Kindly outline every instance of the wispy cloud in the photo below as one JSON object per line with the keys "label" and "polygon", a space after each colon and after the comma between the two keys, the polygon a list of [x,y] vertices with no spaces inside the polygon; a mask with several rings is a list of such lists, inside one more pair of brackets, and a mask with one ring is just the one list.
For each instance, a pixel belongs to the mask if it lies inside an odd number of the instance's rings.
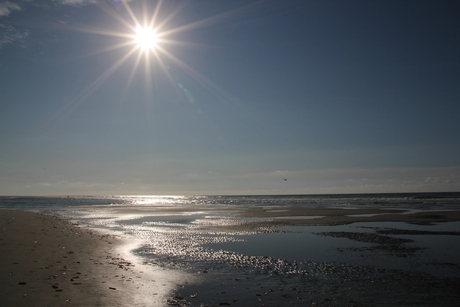
{"label": "wispy cloud", "polygon": [[0,2],[0,17],[7,16],[13,11],[16,10],[21,10],[21,8],[18,4],[13,2],[8,1],[6,2]]}
{"label": "wispy cloud", "polygon": [[[15,28],[15,27],[8,23],[0,23],[0,49],[5,45],[13,42],[23,40],[29,36],[30,32],[29,30],[19,30]],[[22,4],[30,3],[33,0],[23,0],[21,1],[18,0],[14,1],[10,1],[0,2],[0,18],[4,17],[8,17],[13,11],[22,11],[23,7]],[[75,6],[76,7],[93,4],[100,2],[100,0],[52,0],[56,3],[63,5]],[[39,7],[39,4],[34,5]]]}
{"label": "wispy cloud", "polygon": [[[83,6],[88,5],[101,3],[103,1],[101,0],[53,0],[56,2],[63,5],[76,6]],[[131,0],[114,0],[114,2],[123,2],[128,3],[133,1]]]}
{"label": "wispy cloud", "polygon": [[6,44],[10,43],[27,38],[29,35],[29,31],[26,30],[22,31],[17,30],[17,29],[10,25],[0,24],[0,48],[1,48]]}
{"label": "wispy cloud", "polygon": [[61,4],[73,6],[82,6],[90,4],[94,4],[100,2],[97,0],[54,0],[57,2]]}

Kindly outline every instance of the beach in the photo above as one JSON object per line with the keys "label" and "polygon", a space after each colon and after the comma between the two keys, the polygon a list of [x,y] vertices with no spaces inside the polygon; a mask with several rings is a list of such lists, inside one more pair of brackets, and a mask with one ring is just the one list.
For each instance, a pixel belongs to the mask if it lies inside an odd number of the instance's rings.
{"label": "beach", "polygon": [[17,210],[0,210],[0,294],[2,306],[160,306],[165,299],[161,296],[167,280],[159,281],[157,285],[150,274],[147,278],[141,269],[137,268],[134,263],[124,258],[122,246],[128,244],[115,236],[80,227],[72,222],[46,215]]}
{"label": "beach", "polygon": [[[460,298],[460,265],[456,259],[425,259],[425,252],[436,241],[444,239],[456,247],[460,236],[459,230],[445,230],[443,225],[460,221],[460,212],[452,210],[411,211],[395,209],[360,209],[285,207],[281,209],[272,207],[219,209],[199,206],[167,207],[151,208],[122,206],[106,209],[102,219],[93,213],[100,209],[95,205],[91,209],[91,220],[110,221],[112,213],[118,227],[124,224],[126,234],[130,232],[145,240],[142,244],[117,233],[99,229],[77,222],[78,218],[71,219],[17,210],[0,210],[1,297],[3,306],[248,306],[404,306],[416,304],[420,306],[455,306]],[[288,250],[297,246],[298,242],[304,241],[302,249],[295,249],[290,260],[272,254],[288,255]],[[424,245],[417,240],[424,237],[433,239]],[[299,237],[301,241],[289,243],[287,239]],[[314,251],[306,242],[314,242]],[[207,222],[199,222],[205,216]],[[278,248],[267,249],[271,245]]]}

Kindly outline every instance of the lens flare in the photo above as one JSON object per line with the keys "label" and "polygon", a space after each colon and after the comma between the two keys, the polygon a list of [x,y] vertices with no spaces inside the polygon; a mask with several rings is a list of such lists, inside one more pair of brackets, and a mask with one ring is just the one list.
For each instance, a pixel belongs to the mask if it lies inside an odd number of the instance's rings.
{"label": "lens flare", "polygon": [[[185,87],[179,76],[170,69],[172,65],[181,70],[204,89],[222,101],[238,102],[237,98],[230,94],[175,55],[173,51],[179,47],[196,46],[196,44],[181,40],[179,35],[196,29],[210,27],[223,21],[255,9],[258,4],[250,4],[201,19],[182,23],[180,14],[187,4],[176,7],[164,0],[152,1],[145,0],[135,1],[118,1],[98,3],[99,8],[113,18],[113,27],[104,27],[96,28],[86,25],[81,25],[72,29],[73,30],[114,39],[113,41],[100,49],[93,51],[89,56],[113,53],[121,51],[121,56],[117,59],[85,88],[65,105],[59,112],[58,122],[62,121],[90,96],[117,71],[130,66],[130,72],[125,70],[127,77],[125,91],[127,92],[141,69],[144,73],[145,87],[149,101],[153,101],[154,80],[153,75],[162,71],[174,87],[178,86],[188,102],[196,104],[197,100],[190,90]],[[198,113],[202,110],[197,107]]]}
{"label": "lens flare", "polygon": [[147,51],[155,49],[157,42],[157,37],[156,33],[152,28],[148,27],[144,27],[140,25],[136,25],[135,32],[135,41],[138,47],[145,51]]}

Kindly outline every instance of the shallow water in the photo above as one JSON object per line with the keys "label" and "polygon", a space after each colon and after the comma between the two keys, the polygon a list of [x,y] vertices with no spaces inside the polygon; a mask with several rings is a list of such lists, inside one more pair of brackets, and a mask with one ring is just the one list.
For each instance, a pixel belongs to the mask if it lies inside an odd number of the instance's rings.
{"label": "shallow water", "polygon": [[[311,270],[311,263],[319,263],[323,262],[420,272],[441,276],[459,276],[460,258],[460,236],[456,235],[410,234],[394,234],[390,236],[396,240],[406,240],[410,242],[385,245],[370,241],[360,241],[357,234],[362,233],[374,235],[380,238],[378,231],[388,229],[395,229],[417,231],[460,231],[460,222],[443,223],[430,225],[419,225],[396,222],[353,223],[348,225],[332,226],[287,226],[249,231],[229,231],[226,227],[267,220],[263,218],[235,218],[232,211],[210,210],[195,207],[193,211],[175,212],[147,211],[140,214],[128,209],[123,211],[105,207],[72,209],[60,210],[60,214],[90,226],[116,232],[143,242],[142,246],[133,252],[147,263],[152,262],[163,266],[196,271],[200,271],[207,267],[218,265],[224,270],[232,270],[232,267],[245,267],[250,270],[280,274],[296,271],[300,275]],[[323,235],[329,233],[346,233],[339,236]]]}
{"label": "shallow water", "polygon": [[263,256],[300,261],[313,261],[317,262],[324,261],[335,261],[339,260],[347,262],[352,261],[343,255],[337,255],[337,248],[366,247],[371,245],[359,242],[353,242],[349,239],[341,238],[322,237],[315,234],[310,231],[288,230],[291,227],[283,227],[284,231],[280,232],[235,236],[241,241],[209,244],[206,246],[214,250],[222,250],[231,251],[247,255],[259,256]]}
{"label": "shallow water", "polygon": [[[358,242],[352,239],[321,236],[317,233],[329,232],[372,233],[377,229],[385,229],[389,228],[428,231],[460,231],[460,222],[446,223],[427,226],[405,224],[403,223],[375,222],[373,223],[355,223],[350,225],[332,226],[287,226],[275,228],[278,232],[237,236],[239,241],[210,244],[205,245],[215,250],[224,250],[249,255],[257,255],[297,261],[328,262],[337,262],[355,265],[363,265],[389,269],[410,270],[438,275],[459,276],[459,268],[448,264],[459,264],[460,248],[460,236],[446,235],[415,235],[407,234],[394,236],[414,241],[404,244],[404,247],[418,249],[410,254],[396,255],[390,252],[382,252],[375,243]],[[442,268],[437,264],[446,263]]]}

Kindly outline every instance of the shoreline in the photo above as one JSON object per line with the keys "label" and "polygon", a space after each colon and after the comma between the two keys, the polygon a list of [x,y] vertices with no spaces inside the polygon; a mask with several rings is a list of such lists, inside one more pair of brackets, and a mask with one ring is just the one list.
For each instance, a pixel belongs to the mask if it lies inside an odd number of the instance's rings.
{"label": "shoreline", "polygon": [[[351,281],[358,288],[362,287],[360,276],[373,276],[375,270],[357,266],[353,268],[354,272],[349,275],[350,266],[343,266],[347,271],[340,276],[340,265],[330,279],[319,280],[322,263],[312,264],[318,275],[309,275],[305,277],[311,285],[306,287],[304,279],[293,280],[286,285],[281,286],[276,278],[270,275],[245,275],[244,271],[239,275],[226,275],[217,270],[210,269],[191,276],[187,273],[169,269],[143,262],[128,252],[134,249],[133,244],[115,235],[84,227],[72,221],[44,214],[18,210],[0,209],[0,296],[4,306],[163,306],[186,303],[194,307],[198,303],[230,303],[235,306],[244,306],[245,302],[253,302],[257,305],[263,300],[267,306],[277,306],[285,302],[300,306],[309,301],[322,307],[323,301],[327,305],[330,299],[338,303],[354,298],[354,305],[358,306],[360,299],[358,292],[342,293],[334,278],[338,276]],[[460,221],[460,211],[448,211],[432,210],[419,212],[396,209],[363,209],[309,208],[292,206],[280,208],[243,208],[239,210],[225,210],[243,222],[237,225],[203,226],[203,232],[221,231],[250,232],[259,227],[341,225],[358,222],[371,222],[392,221],[428,225],[435,223]],[[427,297],[445,303],[458,298],[449,287],[459,287],[460,281],[457,276],[452,279],[430,277],[426,280],[419,281],[421,277],[428,278],[424,275],[412,275],[383,269],[380,277],[373,277],[374,296],[387,292],[386,287],[396,290],[389,282],[396,276],[411,292],[414,300],[419,293],[410,289],[417,283],[421,288],[431,284],[434,293]],[[410,250],[386,238],[385,233],[364,236],[353,233],[331,233],[323,232],[322,237],[341,236],[355,241],[382,242],[375,249],[376,254],[388,251],[414,259]],[[168,213],[184,213],[222,210],[196,207],[134,209],[127,207],[114,207],[116,214],[141,214],[153,216]],[[310,294],[324,287],[337,290],[322,293]],[[239,302],[234,299],[241,295]],[[263,288],[269,283],[271,288]],[[287,276],[280,279],[295,278]],[[438,282],[444,287],[437,287]]]}
{"label": "shoreline", "polygon": [[27,211],[2,209],[0,213],[0,290],[1,306],[137,306],[162,305],[170,291],[175,288],[175,284],[167,279],[156,281],[162,277],[154,272],[145,274],[122,248],[127,244],[118,237],[82,227],[75,223],[52,216]]}

